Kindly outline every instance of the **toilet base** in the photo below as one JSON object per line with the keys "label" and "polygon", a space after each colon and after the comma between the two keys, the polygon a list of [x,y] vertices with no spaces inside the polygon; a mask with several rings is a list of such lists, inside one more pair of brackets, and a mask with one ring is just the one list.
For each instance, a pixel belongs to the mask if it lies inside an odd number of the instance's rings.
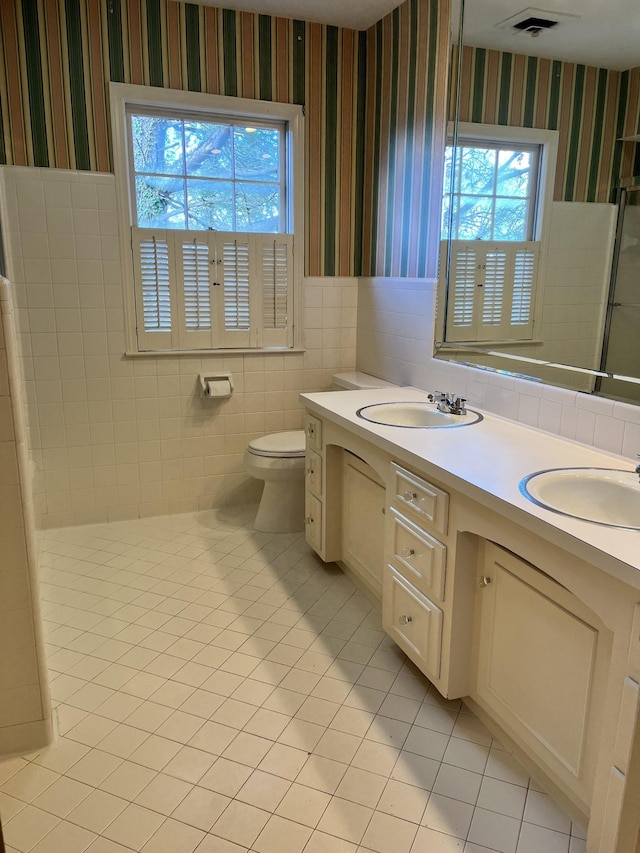
{"label": "toilet base", "polygon": [[254,524],[254,529],[262,532],[277,533],[295,533],[304,531],[304,477],[291,481],[265,481],[264,489]]}

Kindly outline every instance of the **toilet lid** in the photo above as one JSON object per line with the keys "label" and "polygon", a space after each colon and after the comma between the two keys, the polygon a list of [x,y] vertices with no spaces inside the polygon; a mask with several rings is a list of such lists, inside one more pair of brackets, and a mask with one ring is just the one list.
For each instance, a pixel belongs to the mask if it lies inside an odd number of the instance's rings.
{"label": "toilet lid", "polygon": [[294,457],[301,457],[305,455],[305,435],[303,430],[297,430],[277,433],[266,435],[251,441],[248,446],[249,451],[257,455],[271,457],[289,458]]}

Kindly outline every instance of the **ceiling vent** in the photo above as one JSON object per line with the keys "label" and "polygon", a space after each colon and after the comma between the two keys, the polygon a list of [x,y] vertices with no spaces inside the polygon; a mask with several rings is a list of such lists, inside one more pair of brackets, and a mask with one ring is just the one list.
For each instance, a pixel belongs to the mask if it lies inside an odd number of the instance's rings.
{"label": "ceiling vent", "polygon": [[514,28],[528,33],[530,36],[535,37],[539,36],[541,32],[545,31],[557,26],[558,22],[550,19],[535,17],[529,17],[513,26]]}
{"label": "ceiling vent", "polygon": [[531,37],[536,37],[554,30],[558,25],[578,20],[579,16],[534,8],[529,7],[497,24],[498,28],[509,30],[515,35],[525,34]]}

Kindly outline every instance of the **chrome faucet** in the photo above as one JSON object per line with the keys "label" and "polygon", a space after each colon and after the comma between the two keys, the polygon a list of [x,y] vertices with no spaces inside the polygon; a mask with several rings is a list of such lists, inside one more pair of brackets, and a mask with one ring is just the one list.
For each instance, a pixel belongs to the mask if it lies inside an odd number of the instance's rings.
{"label": "chrome faucet", "polygon": [[[438,410],[444,413],[459,415],[465,415],[467,411],[465,406],[466,398],[454,395],[448,392],[435,392],[428,394],[428,398],[431,402],[435,402]],[[638,472],[640,477],[640,469]],[[640,462],[638,467],[640,468]]]}

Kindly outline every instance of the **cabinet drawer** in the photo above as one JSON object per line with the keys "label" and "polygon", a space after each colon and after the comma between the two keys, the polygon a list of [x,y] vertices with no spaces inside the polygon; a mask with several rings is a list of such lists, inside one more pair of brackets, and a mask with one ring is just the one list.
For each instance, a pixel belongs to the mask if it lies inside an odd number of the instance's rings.
{"label": "cabinet drawer", "polygon": [[444,601],[446,554],[446,546],[391,508],[390,512],[392,520],[392,559],[401,569],[402,574],[421,591]]}
{"label": "cabinet drawer", "polygon": [[447,493],[425,480],[395,465],[393,465],[394,475],[395,501],[407,511],[414,513],[421,521],[425,521],[431,525],[436,532],[446,535],[448,523],[448,509],[449,497]]}
{"label": "cabinet drawer", "polygon": [[322,494],[322,457],[314,451],[310,449],[306,451],[305,473],[306,481],[306,488],[310,490],[320,497]]}
{"label": "cabinet drawer", "polygon": [[391,566],[387,566],[385,571],[383,601],[383,627],[392,638],[427,676],[437,679],[440,675],[443,613],[441,609],[409,583]]}
{"label": "cabinet drawer", "polygon": [[319,554],[322,550],[322,515],[323,509],[322,502],[308,491],[305,495],[305,532],[306,540],[311,547]]}
{"label": "cabinet drawer", "polygon": [[305,426],[306,442],[307,448],[320,452],[322,449],[322,421],[306,412],[305,419]]}

